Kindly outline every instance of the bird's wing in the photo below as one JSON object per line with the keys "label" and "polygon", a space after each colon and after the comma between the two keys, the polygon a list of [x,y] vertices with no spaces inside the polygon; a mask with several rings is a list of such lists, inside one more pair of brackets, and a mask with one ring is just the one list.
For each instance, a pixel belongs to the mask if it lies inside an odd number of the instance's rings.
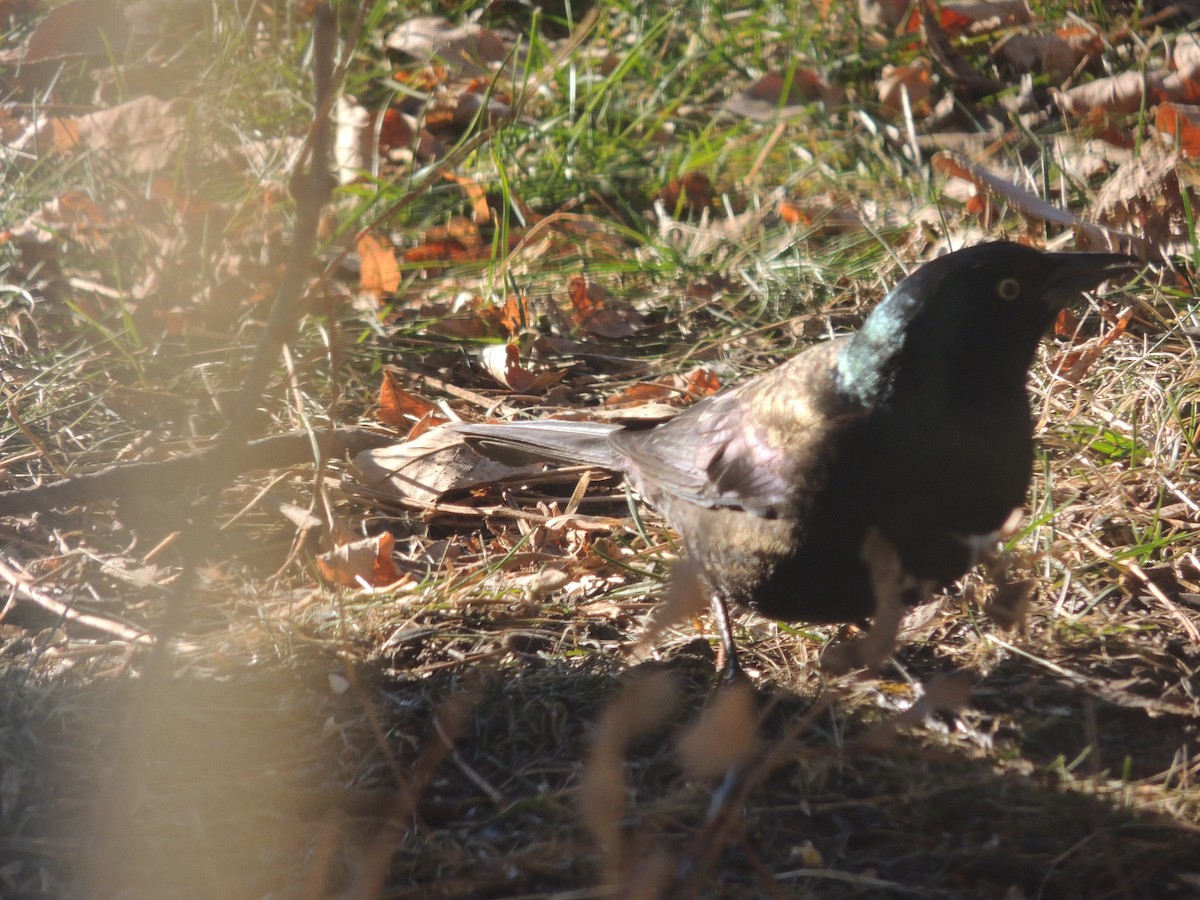
{"label": "bird's wing", "polygon": [[699,403],[675,419],[649,431],[618,431],[610,440],[630,462],[625,473],[653,504],[664,494],[703,506],[742,509],[766,517],[774,517],[791,506],[792,499],[825,464],[823,449],[829,446],[830,432],[858,413],[837,394],[832,366],[844,341],[833,341],[805,351],[777,369]]}

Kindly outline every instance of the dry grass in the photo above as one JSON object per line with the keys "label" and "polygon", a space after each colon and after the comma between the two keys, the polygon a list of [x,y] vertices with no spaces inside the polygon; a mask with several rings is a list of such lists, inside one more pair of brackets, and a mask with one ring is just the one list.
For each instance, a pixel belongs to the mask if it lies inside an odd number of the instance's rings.
{"label": "dry grass", "polygon": [[[1076,384],[1034,367],[1041,453],[1024,527],[1013,541],[1005,580],[1032,584],[1026,629],[1006,632],[984,609],[998,587],[981,571],[911,619],[895,661],[877,678],[823,675],[818,660],[842,631],[743,619],[736,629],[756,691],[743,699],[713,696],[714,638],[704,620],[669,627],[646,659],[633,652],[676,552],[671,534],[601,478],[568,515],[576,480],[521,485],[420,511],[364,490],[344,461],[331,461],[320,482],[328,507],[315,500],[313,466],[243,476],[234,483],[0,520],[2,552],[32,588],[159,639],[140,647],[13,600],[0,618],[0,894],[6,896],[520,898],[624,897],[1184,898],[1200,891],[1200,397],[1194,272],[1179,258],[1179,272],[1121,295],[1136,317]],[[565,216],[493,258],[444,270],[409,264],[390,310],[363,303],[341,261],[368,223],[404,248],[425,247],[430,229],[470,210],[456,186],[419,180],[403,158],[374,182],[344,186],[323,234],[320,300],[261,411],[273,431],[370,417],[380,364],[398,363],[411,390],[461,408],[577,409],[703,363],[727,381],[762,369],[829,332],[851,329],[936,237],[977,224],[910,155],[904,123],[870,101],[881,65],[912,56],[909,37],[872,45],[849,18],[810,19],[771,5],[723,19],[703,4],[677,20],[614,3],[588,39],[622,55],[616,76],[599,53],[578,63],[571,108],[566,77],[529,99],[529,120],[488,132],[487,150],[455,161],[515,210],[519,200]],[[282,139],[268,177],[248,187],[241,152],[271,132],[302,135],[307,111],[294,75],[304,24],[263,3],[169,49],[194,83],[196,141],[176,161],[189,197],[227,205],[200,221],[168,202],[145,227],[131,225],[147,179],[93,153],[9,169],[2,209],[15,223],[70,188],[86,191],[115,220],[76,228],[45,259],[0,242],[7,292],[0,336],[9,419],[0,432],[9,487],[184,451],[219,431],[287,245]],[[468,334],[447,299],[527,296],[539,332],[573,343],[569,377],[542,398],[501,390],[467,362],[495,336]],[[852,92],[846,113],[809,112],[789,131],[714,113],[733,76],[762,71],[797,48]],[[373,590],[325,586],[313,574],[322,535],[298,533],[291,505],[358,533],[393,533],[401,583]],[[564,286],[580,270],[645,319],[627,339],[603,341],[571,322]],[[687,221],[650,215],[655,191],[693,168],[720,174],[723,204]],[[350,79],[361,99],[381,105],[395,85],[381,53],[362,46]],[[770,210],[774,190],[821,203],[830,217],[798,230]],[[1052,159],[1050,136],[1021,131],[1011,157]],[[703,764],[708,747],[741,770],[725,784]],[[382,32],[403,18],[393,3],[376,4],[368,25]],[[1076,184],[1055,200],[1083,209],[1095,185]],[[1044,230],[998,212],[994,234]],[[970,684],[970,700],[923,698],[961,683]],[[1098,306],[1082,328],[1109,329]],[[381,223],[371,217],[402,199],[405,205]]]}

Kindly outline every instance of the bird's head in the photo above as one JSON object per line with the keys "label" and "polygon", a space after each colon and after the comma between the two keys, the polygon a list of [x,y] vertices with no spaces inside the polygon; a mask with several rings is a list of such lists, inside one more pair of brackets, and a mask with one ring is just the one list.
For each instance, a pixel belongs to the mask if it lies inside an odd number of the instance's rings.
{"label": "bird's head", "polygon": [[893,392],[933,382],[970,391],[985,390],[994,385],[1023,385],[1039,341],[1062,309],[1079,299],[1082,293],[1110,278],[1130,275],[1138,267],[1135,259],[1124,255],[1103,253],[1052,253],[1009,242],[992,242],[953,252],[927,263],[903,280],[878,304],[838,358],[838,387],[868,406]]}

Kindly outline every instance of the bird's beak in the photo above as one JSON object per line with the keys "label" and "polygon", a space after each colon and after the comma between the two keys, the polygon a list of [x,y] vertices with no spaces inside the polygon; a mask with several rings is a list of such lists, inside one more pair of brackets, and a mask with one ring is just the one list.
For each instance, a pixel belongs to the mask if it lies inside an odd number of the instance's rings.
{"label": "bird's beak", "polygon": [[1081,293],[1095,288],[1109,279],[1128,279],[1140,269],[1142,263],[1134,257],[1122,254],[1094,253],[1055,253],[1055,264],[1045,296],[1059,309],[1078,300]]}

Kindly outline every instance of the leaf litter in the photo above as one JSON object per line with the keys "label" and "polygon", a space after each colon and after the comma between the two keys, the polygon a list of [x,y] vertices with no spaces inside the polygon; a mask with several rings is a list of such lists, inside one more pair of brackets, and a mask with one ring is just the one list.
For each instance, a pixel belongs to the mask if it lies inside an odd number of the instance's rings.
{"label": "leaf litter", "polygon": [[[240,480],[211,498],[200,484],[177,497],[3,520],[13,597],[0,621],[6,684],[0,811],[5,833],[3,891],[36,897],[78,886],[230,896],[270,892],[485,896],[610,888],[631,896],[761,896],[817,883],[823,896],[924,892],[963,896],[1165,896],[1193,885],[1200,809],[1195,786],[1197,619],[1194,314],[1194,36],[1127,19],[1040,21],[1026,4],[860,4],[874,19],[820,3],[803,58],[794,34],[769,19],[716,76],[638,95],[640,21],[595,14],[565,39],[484,19],[387,21],[377,35],[393,56],[359,48],[379,68],[339,117],[341,195],[321,226],[327,245],[309,274],[312,317],[263,413],[281,429],[336,410],[401,432],[391,449]],[[525,414],[639,418],[708,394],[736,372],[768,367],[800,343],[855,324],[887,285],[937,246],[997,232],[1028,240],[1112,240],[1168,267],[1149,300],[1101,305],[1059,335],[1036,379],[1041,418],[1048,479],[1037,481],[1006,594],[985,572],[908,624],[898,662],[873,680],[821,673],[815,659],[838,630],[739,622],[756,690],[711,695],[712,635],[699,614],[707,600],[675,570],[675,539],[608,480],[576,471],[488,469],[489,460],[429,463],[442,417]],[[21,9],[28,71],[13,90],[49,94],[3,104],[4,163],[25,174],[52,160],[65,176],[6,218],[3,340],[6,399],[25,424],[0,432],[10,484],[24,485],[122,460],[160,459],[220,430],[244,336],[257,334],[288,248],[289,169],[307,126],[293,114],[284,128],[191,131],[227,97],[107,96],[103,84],[135,73],[111,47],[184,45],[120,14],[99,53],[92,1]],[[536,163],[573,96],[614,102],[609,83],[655,113],[621,122],[635,174],[563,153],[559,170]],[[269,3],[253,10],[247,59],[258,62],[303,43],[303,10]],[[180,592],[188,520],[219,519],[194,583]],[[713,24],[674,30],[656,45],[702,67]],[[144,634],[175,637],[168,680],[136,646]],[[719,157],[682,152],[701,127],[730,128]],[[664,581],[681,598],[638,645]],[[301,536],[328,528],[341,543],[324,561]],[[928,147],[957,139],[929,176]],[[413,195],[387,191],[435,166]],[[68,58],[78,67],[57,81],[40,73]],[[388,194],[369,214],[354,205],[371,192]],[[95,843],[82,869],[61,860]],[[457,150],[482,135],[493,154]],[[86,183],[83,161],[110,174]]]}

